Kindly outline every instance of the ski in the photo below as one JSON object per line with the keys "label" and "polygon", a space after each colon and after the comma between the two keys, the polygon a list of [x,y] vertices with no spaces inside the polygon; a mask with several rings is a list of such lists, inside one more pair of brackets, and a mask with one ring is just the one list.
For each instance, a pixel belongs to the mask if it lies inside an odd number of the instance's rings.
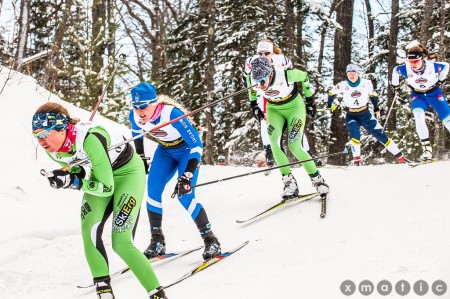
{"label": "ski", "polygon": [[311,199],[319,195],[317,192],[312,192],[314,193],[305,194],[289,200],[283,200],[280,202],[267,209],[260,213],[252,217],[245,220],[236,220],[237,223],[244,223],[254,219],[263,215],[271,211],[279,208],[287,204],[292,203],[297,203],[306,201]]}
{"label": "ski", "polygon": [[191,277],[197,273],[204,270],[214,264],[233,254],[245,246],[249,243],[249,241],[245,241],[244,243],[233,249],[224,253],[222,253],[218,255],[212,259],[205,261],[202,262],[192,270],[187,273],[164,287],[166,289],[181,282],[190,277]]}
{"label": "ski", "polygon": [[[176,252],[163,254],[153,258],[150,258],[149,261],[151,263],[155,263],[161,261],[166,261],[173,260],[186,255],[195,251],[200,250],[204,246],[200,246],[195,248]],[[132,270],[128,267],[122,269],[111,274],[110,277],[111,279],[116,278]],[[81,288],[90,288],[95,286],[95,284],[88,284],[86,285],[79,285],[76,287]]]}
{"label": "ski", "polygon": [[428,164],[436,162],[438,162],[438,160],[433,159],[431,160],[426,160],[414,162],[408,162],[408,165],[412,168],[422,165]]}
{"label": "ski", "polygon": [[321,209],[320,218],[325,218],[327,210],[326,203],[327,205],[328,194],[329,193],[321,195]]}

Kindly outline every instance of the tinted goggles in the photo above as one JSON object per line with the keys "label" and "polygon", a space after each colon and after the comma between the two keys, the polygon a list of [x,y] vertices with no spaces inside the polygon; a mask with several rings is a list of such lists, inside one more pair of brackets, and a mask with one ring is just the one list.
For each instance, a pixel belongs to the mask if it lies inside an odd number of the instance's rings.
{"label": "tinted goggles", "polygon": [[413,64],[417,63],[423,59],[408,59],[409,62]]}
{"label": "tinted goggles", "polygon": [[139,102],[132,104],[133,108],[136,110],[140,109],[144,109],[148,107],[151,103],[150,101],[145,101],[147,102]]}
{"label": "tinted goggles", "polygon": [[52,126],[41,131],[36,133],[32,133],[34,137],[36,137],[38,139],[44,139],[50,136],[50,131],[55,128],[58,124],[56,124]]}
{"label": "tinted goggles", "polygon": [[263,56],[267,56],[273,53],[269,52],[259,52],[258,55]]}

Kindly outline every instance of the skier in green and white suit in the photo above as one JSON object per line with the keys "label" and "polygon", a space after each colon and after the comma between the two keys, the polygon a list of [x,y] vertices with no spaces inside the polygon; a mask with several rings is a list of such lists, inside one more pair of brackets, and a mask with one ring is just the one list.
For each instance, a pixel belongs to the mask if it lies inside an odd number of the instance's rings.
{"label": "skier in green and white suit", "polygon": [[[316,113],[316,105],[310,89],[309,79],[307,73],[297,69],[288,69],[273,67],[268,59],[261,57],[253,60],[251,64],[252,68],[251,74],[247,76],[247,83],[250,85],[258,84],[255,90],[249,89],[249,97],[251,101],[256,101],[258,92],[267,99],[266,115],[268,124],[268,130],[270,142],[274,157],[277,165],[282,165],[290,163],[287,157],[280,146],[280,140],[284,126],[287,126],[288,132],[288,145],[289,149],[298,160],[306,160],[312,158],[302,147],[302,138],[305,125],[306,113],[310,114],[313,118]],[[296,181],[291,172],[290,166],[280,168],[282,179],[285,186],[282,194],[283,199],[289,199],[299,196],[299,191]],[[329,187],[321,176],[313,160],[303,163],[303,165],[310,177],[313,185],[321,195],[329,193]],[[306,102],[306,106],[298,88],[297,82],[301,83]]]}
{"label": "skier in green and white suit", "polygon": [[[33,117],[32,124],[33,134],[50,157],[64,168],[47,173],[48,180],[53,188],[59,188],[79,190],[84,192],[81,207],[81,223],[85,254],[88,263],[96,286],[98,298],[103,298],[111,299],[115,298],[110,284],[108,260],[102,238],[103,231],[106,220],[113,214],[112,229],[112,246],[114,250],[127,264],[148,293],[150,299],[162,299],[166,298],[151,265],[143,253],[133,245],[133,235],[145,189],[145,173],[143,163],[139,157],[128,143],[108,151],[107,148],[124,140],[123,136],[113,131],[92,123],[80,123],[75,119],[71,119],[66,109],[57,103],[46,103],[38,108]],[[87,162],[79,166],[68,167],[71,163],[88,158]],[[91,168],[90,178],[85,178],[87,167]]]}

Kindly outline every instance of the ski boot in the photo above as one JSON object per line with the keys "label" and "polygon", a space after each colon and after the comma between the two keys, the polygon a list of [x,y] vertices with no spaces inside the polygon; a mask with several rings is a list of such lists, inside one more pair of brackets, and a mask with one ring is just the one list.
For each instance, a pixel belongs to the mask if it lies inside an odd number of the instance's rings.
{"label": "ski boot", "polygon": [[361,156],[358,156],[354,157],[354,158],[353,162],[355,166],[360,166],[362,162]]}
{"label": "ski boot", "polygon": [[159,255],[161,255],[165,254],[166,249],[165,244],[165,240],[161,227],[152,227],[151,229],[151,233],[152,237],[151,242],[147,249],[144,251],[144,255],[148,258],[153,258]]}
{"label": "ski boot", "polygon": [[274,159],[272,150],[270,145],[266,145],[265,147],[266,163],[268,167],[273,167],[274,165]]}
{"label": "ski boot", "polygon": [[422,153],[420,157],[420,160],[423,161],[431,161],[432,159],[432,148],[430,143],[431,142],[427,140],[427,141],[422,142]]}
{"label": "ski boot", "polygon": [[165,292],[164,290],[161,286],[153,290],[148,293],[149,295],[149,299],[168,299],[165,294]]}
{"label": "ski boot", "polygon": [[402,152],[400,152],[396,155],[394,156],[398,158],[398,160],[399,164],[403,164],[407,163],[409,164],[412,162],[406,158]]}
{"label": "ski boot", "polygon": [[299,196],[299,190],[295,179],[293,175],[290,173],[291,174],[284,175],[282,176],[282,180],[285,186],[283,191],[282,194],[283,201],[287,201],[291,199],[296,198]]}
{"label": "ski boot", "polygon": [[329,188],[328,184],[326,184],[324,180],[321,176],[318,170],[315,174],[310,175],[311,180],[312,184],[316,189],[318,193],[322,196],[328,194],[329,192]]}
{"label": "ski boot", "polygon": [[98,297],[96,298],[101,299],[115,299],[112,289],[110,285],[110,280],[109,278],[105,280],[95,281],[94,279],[94,281],[96,288],[96,293]]}
{"label": "ski boot", "polygon": [[220,244],[217,238],[208,227],[207,231],[203,233],[201,232],[202,239],[204,240],[205,248],[202,256],[205,262],[212,259],[218,255],[221,254],[221,249]]}

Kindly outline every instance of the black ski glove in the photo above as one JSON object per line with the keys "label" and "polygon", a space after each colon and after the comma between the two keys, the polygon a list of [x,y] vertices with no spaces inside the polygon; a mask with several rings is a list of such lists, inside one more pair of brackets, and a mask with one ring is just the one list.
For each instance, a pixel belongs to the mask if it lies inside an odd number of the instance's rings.
{"label": "black ski glove", "polygon": [[192,191],[191,184],[191,179],[193,175],[191,172],[186,172],[179,178],[171,198],[174,198],[176,194],[179,198],[185,194],[189,193]]}
{"label": "black ski glove", "polygon": [[306,102],[306,109],[307,114],[314,118],[317,112],[317,108],[314,97],[310,96],[312,97],[307,97],[305,98]]}
{"label": "black ski glove", "polygon": [[256,99],[255,101],[250,102],[253,117],[260,122],[262,120],[263,120],[265,116],[263,112],[258,106]]}
{"label": "black ski glove", "polygon": [[381,116],[380,112],[380,108],[377,106],[378,107],[374,107],[374,112],[375,118],[379,120]]}
{"label": "black ski glove", "polygon": [[397,86],[391,85],[392,92],[395,94],[399,92],[400,88],[400,86]]}
{"label": "black ski glove", "polygon": [[48,178],[51,187],[58,189],[62,188],[66,189],[68,188],[76,190],[80,190],[82,186],[82,179],[79,178],[76,174],[72,174],[68,172],[61,169],[56,170],[52,171],[53,176]]}
{"label": "black ski glove", "polygon": [[84,179],[86,176],[86,170],[81,166],[73,166],[75,167],[71,168],[71,174],[77,175],[76,176],[80,179]]}

